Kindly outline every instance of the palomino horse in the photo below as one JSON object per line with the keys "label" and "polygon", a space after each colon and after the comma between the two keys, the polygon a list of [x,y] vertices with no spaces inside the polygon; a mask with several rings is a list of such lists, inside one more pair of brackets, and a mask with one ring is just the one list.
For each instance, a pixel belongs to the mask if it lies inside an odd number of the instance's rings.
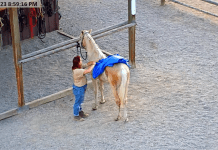
{"label": "palomino horse", "polygon": [[[91,73],[91,78],[93,83],[95,96],[95,102],[92,110],[96,110],[98,105],[98,84],[97,80],[98,78],[100,87],[101,95],[101,99],[100,103],[102,104],[105,103],[103,92],[104,86],[103,88],[103,83],[107,81],[109,82],[115,97],[116,104],[118,105],[119,109],[118,117],[114,120],[118,121],[121,117],[121,108],[124,108],[124,117],[125,121],[128,121],[127,114],[126,106],[127,102],[127,96],[128,86],[130,78],[130,73],[129,69],[127,65],[123,63],[118,63],[113,65],[113,67],[106,67],[103,73],[95,79],[93,78]],[[80,36],[81,42],[81,46],[82,46],[86,49],[89,61],[93,61],[97,62],[101,59],[106,58],[106,57],[102,52],[101,50],[95,42],[90,33],[91,33],[92,30],[89,31],[85,30],[81,32]]]}

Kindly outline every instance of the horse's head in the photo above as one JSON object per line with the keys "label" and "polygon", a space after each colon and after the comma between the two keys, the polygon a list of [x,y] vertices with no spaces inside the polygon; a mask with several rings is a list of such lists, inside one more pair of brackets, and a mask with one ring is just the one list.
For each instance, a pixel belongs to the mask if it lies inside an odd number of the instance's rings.
{"label": "horse's head", "polygon": [[87,45],[85,38],[87,34],[91,34],[92,30],[92,29],[88,30],[85,30],[81,31],[80,38],[81,41],[80,41],[82,48],[83,46],[86,50],[86,43]]}
{"label": "horse's head", "polygon": [[95,42],[92,36],[91,35],[92,29],[90,30],[83,30],[80,35],[80,39],[81,47],[83,47],[87,52],[89,62],[90,61],[94,61],[95,59],[95,61],[106,57],[101,51],[97,44]]}

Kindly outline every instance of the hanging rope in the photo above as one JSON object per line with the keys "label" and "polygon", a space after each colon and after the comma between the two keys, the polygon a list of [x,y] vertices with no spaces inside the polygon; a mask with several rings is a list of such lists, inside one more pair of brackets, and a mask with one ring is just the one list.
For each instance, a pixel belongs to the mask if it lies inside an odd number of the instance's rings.
{"label": "hanging rope", "polygon": [[49,17],[53,16],[54,12],[53,8],[53,4],[52,1],[48,0],[46,0],[44,4],[46,13],[48,14],[48,18]]}
{"label": "hanging rope", "polygon": [[18,16],[20,27],[20,32],[23,32],[24,27],[27,26],[28,22],[27,24],[27,17],[24,12],[24,9],[23,8],[19,8],[19,12],[18,10],[19,16]]}
{"label": "hanging rope", "polygon": [[169,1],[182,5],[195,10],[202,12],[206,14],[211,15],[217,17],[218,17],[218,15],[205,11],[191,6],[175,0],[169,0]]}
{"label": "hanging rope", "polygon": [[45,17],[44,16],[45,12],[43,10],[44,6],[41,5],[40,9],[39,7],[39,12],[37,25],[38,29],[38,38],[41,39],[45,38],[46,34],[46,28]]}
{"label": "hanging rope", "polygon": [[3,16],[2,17],[3,20],[2,21],[5,26],[4,28],[6,32],[7,31],[10,30],[10,24],[9,17],[9,13],[7,9],[5,9],[5,12]]}

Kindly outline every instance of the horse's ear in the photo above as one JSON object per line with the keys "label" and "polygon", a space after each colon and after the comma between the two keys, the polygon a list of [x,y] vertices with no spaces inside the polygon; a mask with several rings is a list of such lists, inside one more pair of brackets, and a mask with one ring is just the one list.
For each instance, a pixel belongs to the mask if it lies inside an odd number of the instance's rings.
{"label": "horse's ear", "polygon": [[90,35],[92,31],[92,30],[91,28],[89,31]]}

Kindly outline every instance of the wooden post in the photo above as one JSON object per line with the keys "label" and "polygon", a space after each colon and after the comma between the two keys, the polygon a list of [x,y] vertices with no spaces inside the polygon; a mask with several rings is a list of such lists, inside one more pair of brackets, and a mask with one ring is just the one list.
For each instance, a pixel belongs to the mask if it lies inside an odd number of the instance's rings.
{"label": "wooden post", "polygon": [[[129,29],[129,60],[132,68],[136,68],[135,59],[135,26],[131,27]],[[135,8],[136,10],[135,6],[136,8],[135,4],[135,0],[128,0],[128,23],[132,23],[135,22]]]}
{"label": "wooden post", "polygon": [[161,6],[165,5],[165,0],[161,0]]}
{"label": "wooden post", "polygon": [[18,106],[21,107],[25,105],[24,99],[23,84],[22,66],[22,64],[17,62],[22,58],[20,42],[20,37],[19,26],[18,19],[17,8],[9,8],[10,22],[10,26],[12,39],[13,51],[14,59],[14,63],[16,75],[17,84],[18,96]]}

